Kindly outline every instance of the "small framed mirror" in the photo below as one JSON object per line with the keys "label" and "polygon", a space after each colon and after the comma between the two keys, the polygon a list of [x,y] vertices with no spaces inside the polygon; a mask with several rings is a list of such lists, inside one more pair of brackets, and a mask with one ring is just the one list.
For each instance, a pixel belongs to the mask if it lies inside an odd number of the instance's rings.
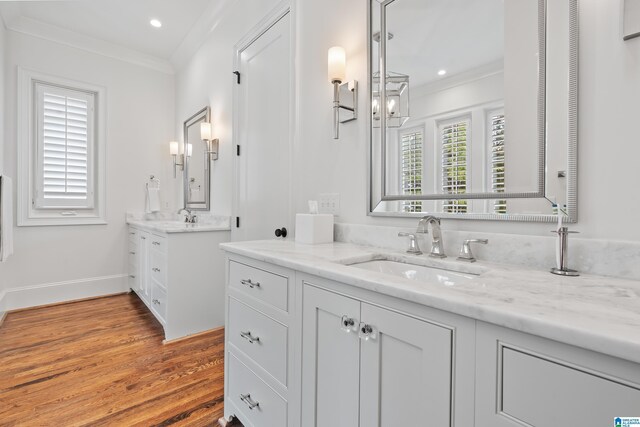
{"label": "small framed mirror", "polygon": [[202,140],[201,133],[201,124],[206,123],[210,123],[210,108],[207,106],[200,110],[185,121],[183,127],[183,145],[182,150],[184,154],[184,196],[184,205],[186,209],[195,210],[210,210],[210,163],[207,151],[207,142]]}

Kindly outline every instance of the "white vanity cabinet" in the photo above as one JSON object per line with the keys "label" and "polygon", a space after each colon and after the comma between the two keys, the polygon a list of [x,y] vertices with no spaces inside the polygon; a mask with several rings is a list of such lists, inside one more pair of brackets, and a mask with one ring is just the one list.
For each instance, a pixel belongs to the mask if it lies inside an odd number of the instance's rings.
{"label": "white vanity cabinet", "polygon": [[222,232],[162,233],[148,231],[139,227],[129,226],[129,286],[147,306],[164,328],[166,342],[208,330],[223,326],[224,322],[224,259],[218,246],[222,242],[228,240],[228,233]]}
{"label": "white vanity cabinet", "polygon": [[613,426],[615,417],[640,417],[640,365],[619,359],[497,326],[478,322],[477,337],[476,427],[555,426],[583,426],[588,427]]}
{"label": "white vanity cabinet", "polygon": [[289,421],[298,418],[299,394],[294,373],[294,329],[292,325],[295,314],[294,300],[295,292],[293,287],[294,273],[288,269],[242,257],[230,257],[227,266],[227,317],[225,342],[225,399],[224,410],[226,418],[238,417],[246,427],[299,425]]}
{"label": "white vanity cabinet", "polygon": [[426,426],[450,426],[452,407],[452,355],[453,329],[364,302],[307,284],[303,287],[303,332],[302,371],[303,395],[302,426],[371,426],[416,425],[417,421]]}

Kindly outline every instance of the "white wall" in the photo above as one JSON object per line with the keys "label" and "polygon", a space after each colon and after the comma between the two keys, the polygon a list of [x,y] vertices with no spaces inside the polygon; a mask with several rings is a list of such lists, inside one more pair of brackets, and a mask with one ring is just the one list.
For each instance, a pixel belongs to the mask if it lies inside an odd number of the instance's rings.
{"label": "white wall", "polygon": [[[640,230],[636,219],[640,210],[640,200],[637,196],[640,174],[637,164],[640,152],[636,127],[632,125],[637,119],[637,101],[640,97],[640,39],[622,42],[621,16],[622,0],[580,0],[579,129],[579,223],[572,227],[581,232],[581,237],[640,241]],[[342,44],[347,50],[347,77],[366,83],[366,2],[344,2],[336,0],[321,2],[299,1],[298,46],[300,117],[297,139],[298,147],[297,163],[305,166],[297,171],[299,181],[295,206],[299,212],[305,210],[306,200],[314,198],[321,192],[337,192],[341,194],[340,222],[412,227],[414,220],[367,217],[366,212],[366,120],[362,119],[342,126],[340,141],[334,143],[331,137],[331,88],[326,79],[326,49],[334,44]],[[450,220],[443,222],[443,228],[448,229],[525,234],[548,236],[549,224]],[[367,112],[364,93],[367,89],[363,83],[359,104],[362,112]]]}
{"label": "white wall", "polygon": [[[211,177],[211,213],[228,216],[232,214],[232,177],[233,159],[235,155],[232,138],[232,111],[233,103],[232,96],[236,78],[232,73],[234,69],[234,46],[278,4],[278,0],[247,0],[242,2],[231,2],[223,11],[224,15],[211,30],[206,40],[191,59],[181,66],[176,75],[176,102],[175,133],[177,140],[182,140],[183,122],[189,117],[206,105],[211,106],[211,116],[214,136],[220,139],[219,152],[219,160],[212,162]],[[182,193],[176,188],[176,198],[180,198]]]}
{"label": "white wall", "polygon": [[[320,2],[293,0],[296,20],[296,131],[294,153],[294,209],[299,212],[307,211],[307,200],[317,198],[319,193],[341,193],[339,222],[409,227],[414,225],[414,219],[372,217],[367,215],[366,113],[367,69],[366,33],[367,29],[367,1],[348,2],[332,0]],[[640,97],[640,39],[623,42],[621,38],[622,0],[580,0],[579,177],[579,223],[571,227],[582,233],[580,237],[640,241],[640,230],[635,220],[640,209],[640,198],[634,197],[640,181],[636,164],[640,151],[634,123],[637,115],[637,101]],[[208,102],[212,106],[214,122],[220,127],[221,155],[213,167],[213,212],[229,215],[231,208],[231,119],[233,78],[232,74],[233,46],[276,2],[254,2],[229,7],[225,21],[211,32],[208,40],[177,76],[177,130],[187,116]],[[356,79],[361,83],[359,101],[360,117],[357,121],[341,125],[340,140],[332,140],[332,88],[326,77],[326,51],[332,45],[342,45],[347,51],[347,79]],[[442,222],[444,229],[548,236],[550,224],[451,220]],[[622,151],[632,155],[621,156]],[[622,203],[624,208],[614,209]]]}
{"label": "white wall", "polygon": [[4,148],[4,170],[10,176],[16,177],[16,105],[17,67],[21,66],[49,74],[106,87],[107,109],[106,173],[107,179],[107,225],[40,227],[18,227],[14,229],[15,253],[7,262],[0,264],[0,275],[7,291],[7,309],[16,308],[125,290],[127,265],[125,210],[143,211],[144,207],[144,186],[151,173],[159,177],[166,202],[171,206],[175,204],[171,190],[171,162],[168,153],[168,141],[174,136],[174,76],[64,45],[8,30],[6,52],[6,109],[5,113],[6,141]]}
{"label": "white wall", "polygon": [[[5,127],[4,115],[5,111],[5,104],[6,100],[4,88],[5,63],[6,45],[6,31],[3,20],[0,17],[0,176],[4,173],[3,161],[4,159]],[[4,298],[5,280],[4,276],[0,275],[0,319],[1,319],[5,310],[4,305]]]}

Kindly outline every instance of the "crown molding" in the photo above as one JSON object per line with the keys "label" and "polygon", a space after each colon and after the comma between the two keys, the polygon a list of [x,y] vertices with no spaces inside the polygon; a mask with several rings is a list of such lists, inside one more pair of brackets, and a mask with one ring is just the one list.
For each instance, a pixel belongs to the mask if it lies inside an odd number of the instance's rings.
{"label": "crown molding", "polygon": [[179,70],[188,61],[192,58],[207,39],[210,34],[214,31],[223,20],[228,8],[232,5],[238,3],[230,0],[220,0],[211,3],[207,9],[202,14],[177,48],[170,57],[170,61],[175,70]]}
{"label": "crown molding", "polygon": [[167,74],[175,74],[174,68],[169,61],[112,43],[91,37],[56,26],[22,16],[13,9],[2,7],[1,12],[7,28],[12,31],[55,42],[64,45],[147,68]]}

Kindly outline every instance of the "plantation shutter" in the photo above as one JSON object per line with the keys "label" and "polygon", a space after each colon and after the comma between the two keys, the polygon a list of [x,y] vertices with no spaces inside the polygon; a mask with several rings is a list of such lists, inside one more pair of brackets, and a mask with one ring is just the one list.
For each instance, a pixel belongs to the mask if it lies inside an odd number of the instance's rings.
{"label": "plantation shutter", "polygon": [[[503,112],[498,114],[492,114],[490,118],[491,132],[491,186],[492,192],[501,193],[505,193],[505,162],[504,141],[505,119]],[[496,200],[494,203],[494,213],[507,213],[507,200]]]}
{"label": "plantation shutter", "polygon": [[[444,194],[465,194],[467,189],[467,151],[469,119],[462,119],[440,126],[442,146],[442,190]],[[463,213],[467,212],[467,200],[445,200],[443,204],[443,211],[449,213]]]}
{"label": "plantation shutter", "polygon": [[[422,193],[423,154],[423,135],[422,131],[415,131],[401,135],[401,169],[402,173],[401,186],[401,191],[403,195],[414,195]],[[420,212],[422,205],[420,201],[402,201],[403,212]]]}
{"label": "plantation shutter", "polygon": [[38,153],[36,200],[38,208],[93,208],[92,167],[94,94],[36,82],[38,125],[37,129]]}

